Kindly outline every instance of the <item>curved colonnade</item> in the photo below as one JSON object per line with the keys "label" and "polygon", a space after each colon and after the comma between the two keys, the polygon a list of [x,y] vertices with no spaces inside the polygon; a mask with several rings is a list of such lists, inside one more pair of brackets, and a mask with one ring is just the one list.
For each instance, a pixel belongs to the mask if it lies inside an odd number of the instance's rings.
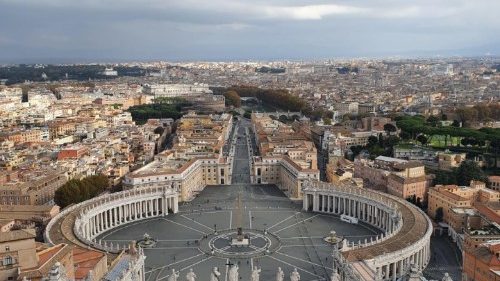
{"label": "curved colonnade", "polygon": [[374,239],[343,244],[337,257],[334,266],[338,271],[340,280],[397,280],[408,273],[413,266],[422,271],[428,264],[430,257],[430,239],[432,232],[432,223],[423,211],[404,200],[387,194],[361,188],[349,186],[336,186],[329,183],[308,181],[303,184],[303,210],[338,215],[347,215],[381,230],[383,233]]}
{"label": "curved colonnade", "polygon": [[[171,187],[144,187],[100,196],[92,199],[75,205],[65,209],[50,221],[46,228],[44,236],[46,241],[51,244],[61,243],[78,244],[81,246],[91,246],[97,249],[111,253],[117,253],[129,247],[109,244],[96,239],[100,234],[122,225],[154,217],[159,217],[178,212],[178,191]],[[71,228],[73,231],[66,231]]]}

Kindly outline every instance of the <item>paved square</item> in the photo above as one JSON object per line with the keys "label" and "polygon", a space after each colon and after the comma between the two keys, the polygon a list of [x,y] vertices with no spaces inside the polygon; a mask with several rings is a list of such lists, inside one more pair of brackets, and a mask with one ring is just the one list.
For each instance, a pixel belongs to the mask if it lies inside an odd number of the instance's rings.
{"label": "paved square", "polygon": [[[364,240],[380,233],[379,231],[365,224],[353,225],[340,221],[339,217],[301,211],[302,202],[291,202],[277,187],[270,185],[248,185],[242,184],[227,186],[208,186],[191,202],[181,204],[179,213],[126,225],[101,235],[100,239],[115,243],[126,244],[133,240],[141,240],[145,232],[158,242],[154,247],[145,249],[146,261],[146,280],[166,280],[172,269],[180,271],[182,281],[189,269],[193,268],[201,281],[207,280],[212,267],[218,267],[222,274],[221,280],[227,281],[227,264],[233,263],[239,264],[239,270],[242,280],[249,280],[252,265],[262,267],[261,280],[274,280],[278,266],[283,269],[287,278],[296,266],[303,281],[326,280],[331,273],[331,246],[323,240],[333,230],[350,241]],[[250,233],[251,240],[256,238],[254,248],[265,247],[265,240],[258,240],[258,236],[265,232],[277,240],[271,239],[270,253],[263,251],[256,255],[248,255],[244,253],[240,256],[229,257],[217,253],[211,254],[206,241],[215,236],[215,230],[220,235],[229,230],[236,231],[239,216],[244,233]],[[217,250],[230,251],[222,239],[214,243]],[[241,210],[236,208],[239,196],[241,200]]]}

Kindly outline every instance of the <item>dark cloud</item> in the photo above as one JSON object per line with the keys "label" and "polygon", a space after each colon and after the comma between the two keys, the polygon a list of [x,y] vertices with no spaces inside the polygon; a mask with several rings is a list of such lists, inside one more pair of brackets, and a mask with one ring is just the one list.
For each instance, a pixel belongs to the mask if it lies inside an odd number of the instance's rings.
{"label": "dark cloud", "polygon": [[370,1],[352,0],[329,1],[273,0],[269,1],[235,0],[213,0],[209,1],[189,0],[81,0],[0,0],[0,61],[39,60],[108,60],[167,59],[177,60],[315,58],[354,56],[426,55],[479,55],[487,53],[499,54],[500,19],[495,14],[500,8],[497,0],[374,0]]}

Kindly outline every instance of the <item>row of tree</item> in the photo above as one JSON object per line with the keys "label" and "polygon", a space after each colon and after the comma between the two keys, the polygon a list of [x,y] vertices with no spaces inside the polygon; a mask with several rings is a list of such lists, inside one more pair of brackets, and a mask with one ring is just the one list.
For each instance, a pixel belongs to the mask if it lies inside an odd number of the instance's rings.
{"label": "row of tree", "polygon": [[472,107],[465,107],[459,108],[455,111],[458,121],[462,122],[463,126],[476,122],[488,122],[496,120],[500,120],[500,106],[497,102],[493,104],[479,104]]}
{"label": "row of tree", "polygon": [[232,106],[237,107],[237,108],[241,106],[241,99],[237,92],[233,90],[229,90],[224,93],[225,100],[226,106]]}
{"label": "row of tree", "polygon": [[472,180],[484,181],[483,182],[487,183],[488,181],[487,175],[484,172],[478,165],[475,161],[466,160],[461,163],[459,167],[452,170],[451,171],[433,170],[432,173],[435,174],[434,184],[441,184],[443,185],[454,184],[462,186],[468,186]]}
{"label": "row of tree", "polygon": [[308,114],[312,112],[311,108],[305,101],[300,98],[296,96],[291,94],[288,90],[280,89],[262,89],[257,87],[245,86],[235,86],[228,88],[226,92],[234,91],[240,97],[254,97],[269,105],[273,107],[279,108],[283,110],[297,111],[301,111],[305,114]]}
{"label": "row of tree", "polygon": [[151,104],[147,104],[134,106],[130,107],[127,111],[131,113],[133,120],[139,123],[143,123],[149,119],[171,118],[176,119],[182,117],[182,109],[187,106],[191,106],[192,104],[183,99],[177,98],[159,98],[155,99],[155,103]]}
{"label": "row of tree", "polygon": [[81,179],[74,179],[70,180],[56,190],[54,198],[55,203],[62,208],[72,204],[76,204],[92,198],[97,196],[107,189],[109,187],[109,183],[108,178],[104,175],[94,175]]}
{"label": "row of tree", "polygon": [[[111,79],[115,77],[104,76],[102,73],[107,66],[101,65],[47,65],[42,68],[31,65],[24,65],[23,64],[16,66],[10,66],[0,67],[0,77],[7,79],[6,85],[22,83],[26,80],[33,81],[45,81],[41,74],[46,74],[48,80],[53,81],[57,81],[69,79],[83,81],[91,79]],[[143,76],[146,74],[146,70],[139,67],[120,66],[115,68],[117,71],[119,76]]]}
{"label": "row of tree", "polygon": [[416,139],[417,135],[424,134],[430,136],[434,136],[438,135],[445,136],[445,141],[446,145],[450,137],[455,137],[473,139],[477,141],[487,141],[491,142],[500,139],[500,129],[486,128],[482,128],[478,130],[469,128],[449,126],[445,127],[437,127],[433,126],[432,119],[429,123],[423,116],[400,116],[395,118],[397,125],[402,131],[402,138],[407,138]]}
{"label": "row of tree", "polygon": [[366,146],[362,146],[358,145],[350,148],[353,154],[352,157],[353,158],[360,154],[362,151],[366,151],[370,154],[369,158],[373,159],[379,156],[388,156],[393,157],[393,147],[400,142],[400,138],[394,135],[383,136],[381,133],[379,136],[371,136],[368,138],[368,142]]}

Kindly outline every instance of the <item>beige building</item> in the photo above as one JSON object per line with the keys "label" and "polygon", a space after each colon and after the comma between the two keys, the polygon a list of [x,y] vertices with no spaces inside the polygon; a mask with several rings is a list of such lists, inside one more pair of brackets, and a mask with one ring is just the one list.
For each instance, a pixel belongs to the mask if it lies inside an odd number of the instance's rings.
{"label": "beige building", "polygon": [[444,170],[450,170],[457,167],[465,160],[466,160],[466,154],[464,153],[457,153],[442,152],[438,153],[438,165],[439,169]]}
{"label": "beige building", "polygon": [[388,193],[405,199],[415,195],[416,200],[426,201],[427,189],[428,184],[424,165],[418,162],[406,162],[408,163],[395,164],[393,167],[393,172],[388,176],[387,187]]}
{"label": "beige building", "polygon": [[500,200],[500,192],[492,190],[486,188],[486,185],[482,182],[472,180],[470,186],[444,185],[437,185],[429,189],[428,196],[428,208],[427,212],[430,217],[435,218],[437,209],[442,208],[443,214],[443,222],[449,222],[452,215],[451,213],[453,208],[471,208],[480,203],[497,202]]}
{"label": "beige building", "polygon": [[18,179],[1,184],[0,193],[0,205],[38,205],[51,204],[54,198],[55,191],[67,181],[67,177],[64,171],[49,169],[47,170],[31,171],[25,174],[19,175]]}
{"label": "beige building", "polygon": [[374,161],[363,159],[356,160],[354,167],[354,177],[361,178],[365,181],[365,187],[373,189],[380,190],[404,199],[414,196],[416,200],[425,201],[427,200],[428,177],[425,173],[425,168],[422,163],[414,161],[410,161],[394,158],[379,156]]}
{"label": "beige building", "polygon": [[83,248],[79,246],[72,246],[63,243],[52,246],[35,242],[35,229],[28,229],[0,233],[0,280],[24,280],[37,281],[48,280],[49,274],[59,273],[68,280],[84,281],[89,280],[100,280],[108,271],[107,257],[105,253],[89,248]]}
{"label": "beige building", "polygon": [[251,174],[252,183],[263,184],[276,184],[286,195],[292,199],[302,199],[302,185],[304,181],[314,179],[319,181],[319,170],[315,169],[303,168],[287,156],[265,156],[261,157],[254,157]]}
{"label": "beige building", "polygon": [[11,141],[15,143],[34,142],[41,142],[42,140],[42,133],[40,129],[33,129],[29,130],[20,130],[14,131],[4,132],[0,134],[0,141],[7,140]]}
{"label": "beige building", "polygon": [[0,280],[17,280],[18,272],[22,270],[35,267],[38,265],[38,261],[36,253],[35,232],[34,230],[19,230],[0,233],[0,258],[2,262],[0,269]]}
{"label": "beige building", "polygon": [[275,184],[291,198],[296,199],[302,199],[302,185],[305,180],[310,179],[319,179],[319,173],[317,161],[317,151],[313,143],[302,134],[295,132],[292,127],[273,119],[266,115],[257,113],[252,113],[252,125],[254,130],[256,142],[261,156],[257,157],[253,157],[251,169],[251,182],[259,184]]}
{"label": "beige building", "polygon": [[490,184],[489,188],[498,191],[500,191],[500,176],[492,176],[488,177],[489,184]]}
{"label": "beige building", "polygon": [[155,156],[155,160],[143,167],[126,175],[123,180],[124,189],[147,186],[158,186],[171,185],[179,190],[181,201],[190,200],[207,185],[231,184],[231,160],[223,155],[223,147],[229,136],[232,126],[232,116],[228,114],[216,115],[198,115],[191,112],[180,119],[177,130],[177,136],[173,147]]}
{"label": "beige building", "polygon": [[56,205],[0,205],[0,219],[9,219],[25,221],[32,221],[47,222],[54,217],[59,213],[60,207]]}

